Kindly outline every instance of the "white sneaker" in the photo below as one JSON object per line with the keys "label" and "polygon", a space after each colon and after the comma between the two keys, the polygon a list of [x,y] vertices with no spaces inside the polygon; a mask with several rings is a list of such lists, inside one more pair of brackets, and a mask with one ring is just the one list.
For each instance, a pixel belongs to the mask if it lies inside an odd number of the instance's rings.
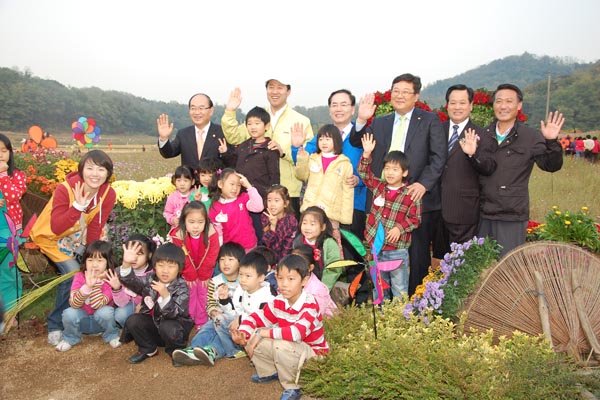
{"label": "white sneaker", "polygon": [[56,350],[61,352],[65,352],[71,349],[72,347],[73,346],[64,340],[61,340],[56,346],[55,348]]}
{"label": "white sneaker", "polygon": [[109,343],[112,348],[117,348],[121,346],[121,341],[120,343],[119,338],[113,338]]}
{"label": "white sneaker", "polygon": [[47,341],[50,345],[55,346],[56,346],[61,342],[62,338],[62,331],[56,330],[58,331],[52,331],[48,333],[48,336]]}

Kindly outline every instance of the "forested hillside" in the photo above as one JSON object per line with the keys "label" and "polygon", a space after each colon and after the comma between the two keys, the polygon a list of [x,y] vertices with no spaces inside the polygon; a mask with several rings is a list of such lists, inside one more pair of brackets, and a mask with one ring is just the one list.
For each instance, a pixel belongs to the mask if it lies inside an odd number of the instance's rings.
{"label": "forested hillside", "polygon": [[[569,76],[555,77],[551,79],[550,111],[559,110],[565,115],[566,121],[565,129],[571,129],[575,128],[584,131],[596,130],[600,129],[600,61],[587,68],[578,70]],[[537,123],[544,118],[546,103],[547,82],[543,81],[535,84],[525,89],[525,101],[524,108],[530,116],[530,123]]]}
{"label": "forested hillside", "polygon": [[538,56],[528,53],[520,55],[509,56],[472,69],[454,77],[437,81],[422,90],[421,99],[427,101],[430,105],[437,107],[445,104],[444,96],[447,88],[455,84],[462,83],[474,88],[485,88],[493,91],[500,83],[513,83],[522,89],[540,81],[546,81],[548,73],[555,77],[569,75],[579,69],[589,66],[590,64],[578,63],[568,58],[560,58],[545,56]]}
{"label": "forested hillside", "polygon": [[[156,134],[156,117],[162,113],[167,113],[177,129],[188,126],[190,122],[186,103],[152,101],[123,92],[103,90],[95,87],[87,88],[67,87],[56,81],[38,78],[27,71],[23,72],[0,67],[0,130],[25,132],[31,125],[39,125],[48,131],[70,131],[72,122],[82,116],[96,119],[103,132],[112,134],[133,133]],[[559,109],[566,114],[568,128],[577,128],[584,131],[598,129],[600,124],[600,62],[583,64],[546,56],[539,57],[526,53],[520,56],[509,56],[471,70],[455,77],[436,82],[423,90],[421,98],[434,107],[444,103],[443,97],[447,88],[455,83],[464,83],[474,88],[484,87],[492,91],[499,83],[510,82],[519,85],[525,92],[524,110],[530,117],[529,122],[536,124],[543,117],[546,101],[546,82],[548,73],[552,73],[551,109]],[[330,121],[327,105],[309,108],[298,106],[294,108],[310,118],[315,130],[321,125]],[[212,121],[219,123],[225,106],[216,104]],[[238,111],[238,120],[243,120],[243,114]]]}
{"label": "forested hillside", "polygon": [[[167,113],[177,129],[188,126],[190,122],[186,104],[152,101],[123,92],[103,90],[95,87],[79,89],[65,86],[55,81],[38,78],[28,73],[0,67],[0,130],[25,131],[32,125],[39,125],[48,131],[69,131],[71,123],[82,116],[95,119],[104,132],[114,134],[127,133],[139,133],[156,134],[156,119],[160,113]],[[216,104],[213,120],[219,122],[225,108]]]}

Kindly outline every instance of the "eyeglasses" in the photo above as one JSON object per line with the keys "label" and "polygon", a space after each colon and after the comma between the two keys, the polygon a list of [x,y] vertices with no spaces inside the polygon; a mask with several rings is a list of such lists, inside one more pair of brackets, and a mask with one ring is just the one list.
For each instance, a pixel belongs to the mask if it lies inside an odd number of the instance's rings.
{"label": "eyeglasses", "polygon": [[190,112],[204,112],[212,108],[212,107],[205,106],[201,106],[195,107],[197,106],[194,106],[190,107]]}
{"label": "eyeglasses", "polygon": [[401,90],[403,91],[397,90],[392,90],[391,93],[394,96],[398,97],[402,96],[403,97],[407,97],[414,94],[416,92],[412,92],[407,90]]}
{"label": "eyeglasses", "polygon": [[352,105],[351,103],[347,103],[343,102],[345,103],[332,103],[330,104],[330,108],[344,108],[351,107]]}

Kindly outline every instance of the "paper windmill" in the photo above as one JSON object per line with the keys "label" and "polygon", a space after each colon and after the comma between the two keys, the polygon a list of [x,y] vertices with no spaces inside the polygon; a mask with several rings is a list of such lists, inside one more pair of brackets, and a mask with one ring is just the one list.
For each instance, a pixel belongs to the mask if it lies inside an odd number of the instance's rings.
{"label": "paper windmill", "polygon": [[100,139],[100,135],[101,131],[100,127],[96,125],[96,121],[91,118],[81,117],[77,120],[72,123],[72,131],[73,139],[79,142],[80,146],[84,146],[87,148],[91,148],[93,145],[98,143]]}

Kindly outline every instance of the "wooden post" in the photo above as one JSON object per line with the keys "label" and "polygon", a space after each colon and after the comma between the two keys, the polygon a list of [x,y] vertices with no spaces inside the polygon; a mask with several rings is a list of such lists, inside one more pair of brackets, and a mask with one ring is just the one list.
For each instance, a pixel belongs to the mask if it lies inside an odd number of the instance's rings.
{"label": "wooden post", "polygon": [[551,348],[553,348],[553,343],[552,341],[548,307],[544,291],[543,283],[541,274],[537,271],[534,271],[535,281],[537,291],[539,312],[542,326],[542,330],[547,340],[549,341]]}
{"label": "wooden post", "polygon": [[596,353],[596,357],[600,356],[600,344],[594,333],[593,328],[584,307],[579,279],[579,272],[576,268],[572,268],[571,274],[573,295],[578,316],[585,335],[592,349]]}

